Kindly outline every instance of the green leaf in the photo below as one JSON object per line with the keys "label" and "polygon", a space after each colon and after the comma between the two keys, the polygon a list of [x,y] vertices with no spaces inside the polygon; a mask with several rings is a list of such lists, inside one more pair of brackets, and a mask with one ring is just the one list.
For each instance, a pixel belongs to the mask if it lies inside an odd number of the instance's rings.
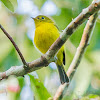
{"label": "green leaf", "polygon": [[17,0],[1,0],[4,5],[11,11],[14,12],[17,6]]}
{"label": "green leaf", "polygon": [[100,96],[92,94],[91,94],[87,96],[86,96],[79,100],[100,100]]}
{"label": "green leaf", "polygon": [[89,98],[96,98],[100,96],[97,95],[91,94],[90,93]]}
{"label": "green leaf", "polygon": [[18,5],[17,0],[9,0],[12,4],[14,8],[14,12],[15,11]]}
{"label": "green leaf", "polygon": [[32,89],[34,93],[34,96],[36,100],[47,100],[50,96],[51,98],[50,94],[45,87],[42,82],[41,82],[37,79],[33,78],[35,77],[31,75],[29,75]]}

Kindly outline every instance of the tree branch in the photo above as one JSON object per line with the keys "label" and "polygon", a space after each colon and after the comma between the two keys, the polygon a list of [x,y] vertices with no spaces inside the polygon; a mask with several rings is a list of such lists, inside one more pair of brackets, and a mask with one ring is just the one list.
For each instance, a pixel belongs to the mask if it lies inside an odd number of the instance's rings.
{"label": "tree branch", "polygon": [[84,53],[86,48],[89,44],[89,41],[92,35],[93,29],[94,24],[95,26],[96,19],[98,14],[96,12],[95,14],[90,16],[88,21],[84,29],[84,30],[81,41],[78,48],[77,49],[76,53],[70,66],[69,67],[68,71],[67,72],[68,77],[69,76],[73,76],[72,73],[73,75],[75,71],[79,64]]}
{"label": "tree branch", "polygon": [[[85,27],[82,37],[81,41],[78,47],[72,62],[67,72],[67,74],[69,77],[73,77],[73,76],[75,72],[75,71],[80,63],[82,56],[83,56],[87,46],[89,43],[89,39],[91,38],[92,34],[93,28],[95,24],[97,16],[97,13],[94,14],[90,16],[88,21]],[[68,84],[63,84],[65,85],[60,85],[54,97],[54,100],[59,100],[59,98],[62,98],[63,92],[66,86],[67,88],[68,86]]]}
{"label": "tree branch", "polygon": [[58,39],[54,42],[46,53],[47,54],[45,54],[40,58],[29,63],[28,62],[29,67],[26,73],[26,70],[25,72],[24,66],[14,66],[9,69],[5,72],[0,73],[0,79],[2,79],[6,78],[11,75],[22,76],[28,73],[29,72],[31,72],[38,69],[44,67],[42,66],[47,66],[49,63],[53,61],[54,56],[61,47],[72,34],[76,29],[80,25],[90,16],[94,13],[98,11],[100,8],[100,0],[95,0],[95,2],[94,2],[88,7],[81,12],[71,23],[67,26]]}
{"label": "tree branch", "polygon": [[3,27],[0,23],[0,27],[1,29],[11,42],[15,48],[19,55],[22,61],[23,65],[28,66],[21,52],[16,44],[13,39]]}

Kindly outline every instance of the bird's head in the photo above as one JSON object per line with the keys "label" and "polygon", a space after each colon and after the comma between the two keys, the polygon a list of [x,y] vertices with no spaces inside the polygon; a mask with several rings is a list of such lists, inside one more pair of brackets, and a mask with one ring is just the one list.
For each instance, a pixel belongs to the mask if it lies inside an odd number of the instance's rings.
{"label": "bird's head", "polygon": [[54,23],[54,21],[50,18],[46,16],[42,15],[40,15],[34,18],[31,19],[35,19],[34,20],[36,27],[40,26],[41,24],[48,23]]}

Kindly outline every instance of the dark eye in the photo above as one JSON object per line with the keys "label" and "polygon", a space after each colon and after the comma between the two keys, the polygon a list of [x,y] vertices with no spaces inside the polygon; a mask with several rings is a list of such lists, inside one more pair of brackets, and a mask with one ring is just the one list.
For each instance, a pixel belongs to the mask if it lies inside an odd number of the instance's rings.
{"label": "dark eye", "polygon": [[44,19],[44,17],[41,18]]}
{"label": "dark eye", "polygon": [[40,17],[36,18],[39,19],[39,18]]}

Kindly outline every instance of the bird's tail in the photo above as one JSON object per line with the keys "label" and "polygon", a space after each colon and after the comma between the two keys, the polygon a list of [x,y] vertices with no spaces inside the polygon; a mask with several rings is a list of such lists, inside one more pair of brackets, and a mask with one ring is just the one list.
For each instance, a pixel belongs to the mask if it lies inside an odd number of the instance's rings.
{"label": "bird's tail", "polygon": [[69,80],[69,79],[64,69],[63,65],[57,65],[58,70],[60,78],[61,84],[64,84],[66,81],[68,84]]}

